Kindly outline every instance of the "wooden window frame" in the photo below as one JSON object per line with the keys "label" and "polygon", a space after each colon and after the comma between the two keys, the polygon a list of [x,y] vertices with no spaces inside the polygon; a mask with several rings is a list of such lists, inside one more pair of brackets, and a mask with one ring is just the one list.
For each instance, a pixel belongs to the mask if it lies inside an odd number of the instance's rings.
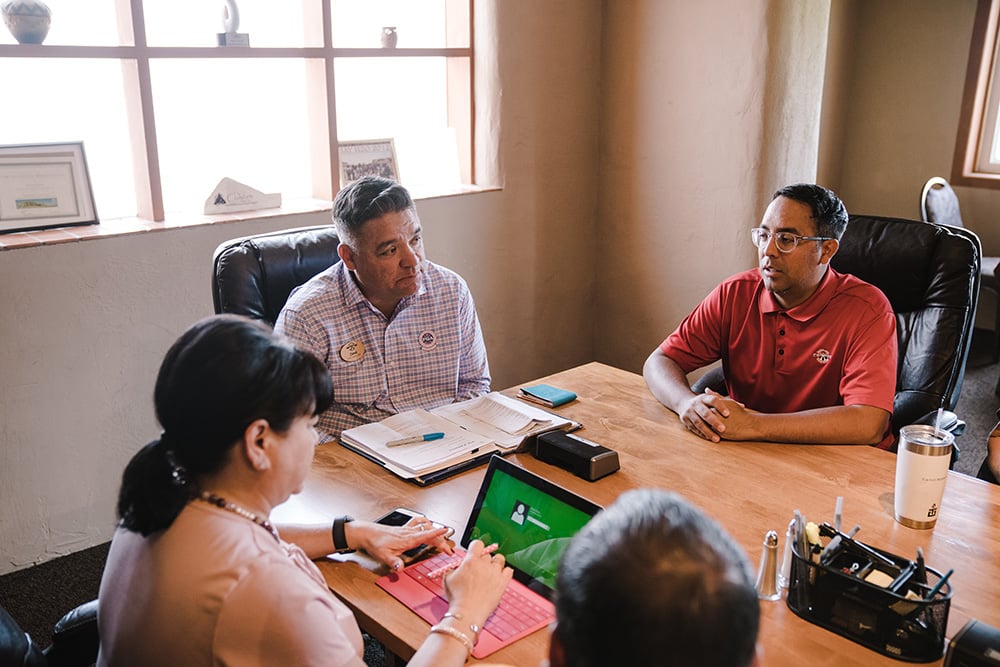
{"label": "wooden window frame", "polygon": [[995,106],[1000,99],[1000,60],[997,56],[997,50],[1000,45],[1000,0],[978,0],[968,63],[951,179],[952,185],[996,189],[1000,189],[1000,168],[995,172],[982,170],[978,165],[982,151],[987,149],[984,145],[984,126],[989,119],[993,118],[993,131],[987,139],[993,140],[994,133],[1000,134],[995,121],[996,111],[991,114],[989,109],[991,80],[994,86]]}
{"label": "wooden window frame", "polygon": [[116,0],[121,41],[128,45],[106,46],[42,45],[0,45],[0,59],[15,58],[111,59],[121,61],[133,158],[133,172],[139,218],[159,222],[165,220],[150,70],[150,62],[159,59],[295,59],[309,61],[307,105],[313,149],[311,159],[313,197],[330,201],[341,187],[336,114],[334,63],[337,58],[405,58],[444,57],[448,65],[448,122],[457,128],[460,172],[463,183],[475,184],[474,123],[474,21],[472,0],[448,0],[449,4],[468,4],[468,48],[334,48],[332,43],[331,0],[319,0],[311,6],[315,25],[322,25],[322,46],[269,48],[247,47],[160,47],[147,45],[142,0]]}

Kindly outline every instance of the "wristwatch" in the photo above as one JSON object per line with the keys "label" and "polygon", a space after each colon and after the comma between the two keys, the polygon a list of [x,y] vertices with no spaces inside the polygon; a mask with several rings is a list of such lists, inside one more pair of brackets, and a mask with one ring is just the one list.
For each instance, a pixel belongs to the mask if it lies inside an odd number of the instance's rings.
{"label": "wristwatch", "polygon": [[352,553],[354,549],[349,548],[345,534],[345,524],[354,521],[353,517],[345,515],[334,520],[332,528],[332,536],[334,547],[337,553]]}

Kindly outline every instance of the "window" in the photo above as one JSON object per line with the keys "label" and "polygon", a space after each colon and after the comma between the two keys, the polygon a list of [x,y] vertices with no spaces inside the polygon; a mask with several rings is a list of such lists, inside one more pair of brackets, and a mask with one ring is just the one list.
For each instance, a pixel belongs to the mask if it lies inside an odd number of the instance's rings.
{"label": "window", "polygon": [[953,184],[985,187],[1000,188],[1000,98],[1000,19],[1000,0],[980,0],[977,9],[965,86],[952,178]]}
{"label": "window", "polygon": [[[401,180],[416,193],[453,192],[472,182],[472,0],[238,0],[239,32],[248,35],[250,46],[216,46],[223,29],[223,0],[45,0],[52,11],[52,25],[43,45],[20,45],[0,27],[0,69],[3,73],[5,104],[0,105],[0,145],[83,140],[100,218],[136,217],[160,221],[168,211],[201,212],[205,199],[222,177],[229,177],[265,192],[280,192],[285,200],[303,198],[331,199],[340,186],[337,141],[394,138]],[[395,33],[396,46],[382,46],[383,31]]]}

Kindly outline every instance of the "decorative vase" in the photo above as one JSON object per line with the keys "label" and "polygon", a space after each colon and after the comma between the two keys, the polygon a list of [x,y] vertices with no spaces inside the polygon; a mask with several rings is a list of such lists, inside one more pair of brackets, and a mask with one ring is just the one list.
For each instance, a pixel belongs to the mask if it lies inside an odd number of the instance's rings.
{"label": "decorative vase", "polygon": [[39,0],[7,0],[0,7],[5,23],[11,33],[20,44],[41,44],[47,35],[51,22],[51,11],[49,7]]}
{"label": "decorative vase", "polygon": [[383,27],[381,35],[381,46],[384,48],[395,48],[397,43],[398,36],[395,27]]}

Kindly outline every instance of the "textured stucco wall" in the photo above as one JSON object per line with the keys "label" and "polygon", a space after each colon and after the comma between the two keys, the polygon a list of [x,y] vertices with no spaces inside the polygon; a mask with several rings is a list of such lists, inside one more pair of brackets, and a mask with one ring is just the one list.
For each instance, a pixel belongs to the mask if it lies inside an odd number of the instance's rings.
{"label": "textured stucco wall", "polygon": [[210,266],[213,249],[227,238],[293,226],[325,223],[326,214],[183,229],[45,247],[0,252],[0,394],[0,574],[108,540],[115,523],[114,504],[121,472],[133,451],[157,434],[151,400],[153,383],[161,355],[187,325],[211,313]]}
{"label": "textured stucco wall", "polygon": [[598,253],[601,271],[597,292],[598,313],[595,352],[597,359],[637,372],[648,354],[722,278],[754,265],[755,253],[749,241],[749,228],[756,226],[773,190],[789,182],[814,180],[829,3],[755,0],[736,0],[705,3],[647,1],[606,4],[602,66],[601,198],[598,219]]}

